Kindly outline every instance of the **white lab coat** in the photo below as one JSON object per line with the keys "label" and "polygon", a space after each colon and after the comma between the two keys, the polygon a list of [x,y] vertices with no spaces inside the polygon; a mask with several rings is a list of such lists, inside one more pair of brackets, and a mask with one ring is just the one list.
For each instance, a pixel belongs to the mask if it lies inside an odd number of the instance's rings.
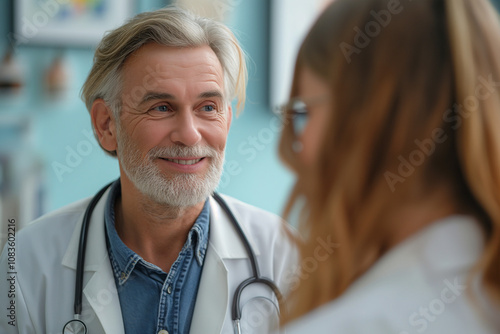
{"label": "white lab coat", "polygon": [[[355,334],[367,333],[374,334],[449,334],[489,334],[500,333],[499,309],[486,298],[487,294],[479,288],[478,280],[467,283],[468,274],[480,256],[484,246],[483,234],[477,222],[466,216],[451,216],[434,224],[397,246],[384,256],[364,275],[360,278],[339,298],[317,309],[286,326],[287,334],[301,334],[306,333],[323,334],[332,333]],[[474,302],[467,293],[471,293],[477,298]],[[480,311],[479,305],[486,308]]]}
{"label": "white lab coat", "polygon": [[[78,244],[83,215],[90,199],[86,199],[46,215],[23,229],[16,237],[15,272],[15,288],[10,286],[7,252],[3,251],[0,262],[0,333],[45,334],[61,333],[64,324],[73,318],[74,295]],[[217,203],[211,197],[210,237],[192,321],[190,334],[211,333],[233,333],[233,324],[231,320],[231,306],[233,293],[239,283],[251,276],[250,262],[243,245],[227,216]],[[89,230],[85,265],[82,318],[87,325],[91,334],[105,333],[112,334],[124,333],[121,310],[114,279],[107,252],[104,229],[104,209],[109,189],[98,203],[92,216]],[[276,216],[231,198],[223,196],[244,230],[257,256],[261,274],[275,281],[281,289],[286,290],[287,270],[291,263],[294,251],[284,232],[282,221]],[[243,303],[255,294],[276,300],[270,290],[260,285],[249,286],[241,298]],[[15,302],[16,326],[8,325],[9,306],[11,301]],[[15,293],[15,298],[8,297],[9,290]]]}

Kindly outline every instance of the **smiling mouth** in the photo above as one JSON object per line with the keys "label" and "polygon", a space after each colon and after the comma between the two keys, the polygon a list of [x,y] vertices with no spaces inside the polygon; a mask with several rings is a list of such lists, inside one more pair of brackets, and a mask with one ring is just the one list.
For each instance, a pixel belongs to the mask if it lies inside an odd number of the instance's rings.
{"label": "smiling mouth", "polygon": [[199,162],[204,159],[204,158],[189,160],[170,159],[168,158],[160,158],[163,160],[179,164],[184,165],[193,165]]}

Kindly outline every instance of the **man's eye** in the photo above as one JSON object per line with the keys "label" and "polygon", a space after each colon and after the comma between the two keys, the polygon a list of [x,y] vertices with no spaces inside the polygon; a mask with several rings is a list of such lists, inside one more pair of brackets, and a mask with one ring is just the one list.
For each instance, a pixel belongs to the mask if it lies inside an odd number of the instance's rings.
{"label": "man's eye", "polygon": [[161,105],[154,107],[150,110],[153,111],[166,112],[170,111],[170,107],[167,105]]}
{"label": "man's eye", "polygon": [[206,105],[202,107],[201,110],[207,112],[211,112],[216,111],[216,107],[213,105]]}

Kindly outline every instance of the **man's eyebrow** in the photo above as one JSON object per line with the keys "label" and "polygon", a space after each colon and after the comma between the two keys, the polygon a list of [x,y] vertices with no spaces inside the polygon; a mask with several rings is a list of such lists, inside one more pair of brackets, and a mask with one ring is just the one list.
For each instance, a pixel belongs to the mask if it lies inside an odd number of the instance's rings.
{"label": "man's eyebrow", "polygon": [[139,104],[142,104],[152,100],[175,100],[175,96],[171,95],[173,94],[166,93],[152,92],[148,92],[148,93],[144,95]]}
{"label": "man's eyebrow", "polygon": [[202,99],[205,98],[211,98],[215,97],[219,98],[223,98],[223,94],[219,91],[217,90],[212,90],[214,91],[210,91],[204,92],[198,95],[198,98]]}
{"label": "man's eyebrow", "polygon": [[[156,100],[174,100],[176,99],[174,95],[167,93],[153,92],[149,92],[144,95],[139,104],[140,105],[141,105],[149,101]],[[212,91],[207,91],[200,94],[198,96],[199,99],[209,98],[213,98],[215,97],[219,98],[223,98],[223,94],[219,91],[218,90],[214,90]]]}

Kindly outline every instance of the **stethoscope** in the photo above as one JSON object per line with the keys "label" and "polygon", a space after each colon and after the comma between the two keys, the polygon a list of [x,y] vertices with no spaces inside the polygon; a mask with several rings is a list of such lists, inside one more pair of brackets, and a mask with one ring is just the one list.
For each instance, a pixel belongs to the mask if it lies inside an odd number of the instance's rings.
{"label": "stethoscope", "polygon": [[[240,326],[241,317],[240,298],[243,290],[249,285],[257,283],[263,284],[269,287],[273,292],[278,300],[279,305],[282,301],[282,295],[274,282],[268,278],[261,276],[256,256],[246,236],[237,220],[225,201],[218,193],[214,193],[213,197],[223,210],[230,220],[237,232],[248,254],[251,263],[252,271],[252,276],[240,283],[234,292],[232,306],[232,318],[234,325],[234,330],[235,334],[241,334],[241,324]],[[79,242],[75,287],[74,308],[74,318],[66,323],[63,328],[63,334],[88,334],[87,326],[81,318],[82,308],[83,279],[87,237],[91,216],[95,207],[112,182],[101,189],[92,199],[85,211],[82,224]]]}

